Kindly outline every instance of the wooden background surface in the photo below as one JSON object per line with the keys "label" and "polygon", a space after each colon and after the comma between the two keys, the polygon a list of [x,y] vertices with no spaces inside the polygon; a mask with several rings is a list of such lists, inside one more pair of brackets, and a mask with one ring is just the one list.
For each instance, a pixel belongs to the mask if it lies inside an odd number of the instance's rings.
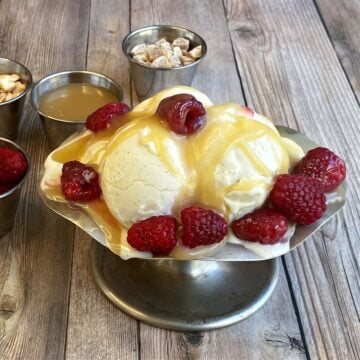
{"label": "wooden background surface", "polygon": [[10,57],[27,65],[36,80],[51,72],[68,69],[87,69],[102,72],[112,77],[122,85],[127,103],[135,103],[126,60],[121,51],[122,38],[132,29],[149,24],[174,24],[187,27],[201,34],[207,40],[209,51],[193,85],[205,93],[215,102],[234,101],[251,106],[280,124],[298,129],[320,144],[329,147],[346,159],[348,170],[348,202],[345,209],[304,245],[283,258],[279,283],[270,301],[251,318],[225,329],[201,333],[184,333],[161,330],[137,322],[116,309],[98,290],[92,278],[89,262],[90,238],[42,205],[36,189],[37,178],[48,149],[39,120],[28,104],[18,141],[31,154],[32,172],[24,190],[14,230],[0,242],[0,359],[306,359],[360,359],[360,205],[360,107],[360,0],[218,0],[206,1],[178,0],[170,2],[163,0],[17,0],[0,0],[0,57]]}

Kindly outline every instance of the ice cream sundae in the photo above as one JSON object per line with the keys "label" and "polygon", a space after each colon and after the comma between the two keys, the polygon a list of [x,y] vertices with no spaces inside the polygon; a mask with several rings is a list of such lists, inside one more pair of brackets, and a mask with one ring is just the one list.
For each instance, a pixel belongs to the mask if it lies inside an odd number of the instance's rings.
{"label": "ice cream sundae", "polygon": [[239,244],[239,251],[245,247],[264,258],[285,252],[289,247],[289,240],[297,224],[310,224],[320,219],[326,209],[325,193],[337,187],[345,179],[345,163],[328,149],[318,147],[305,155],[302,149],[291,140],[281,137],[271,121],[248,108],[232,103],[213,105],[209,98],[193,88],[178,86],[161,92],[131,109],[125,103],[112,103],[100,108],[88,117],[83,131],[74,135],[47,157],[41,188],[48,199],[80,207],[92,218],[102,232],[108,247],[122,258],[164,256],[179,259],[198,258],[212,254],[228,242]]}

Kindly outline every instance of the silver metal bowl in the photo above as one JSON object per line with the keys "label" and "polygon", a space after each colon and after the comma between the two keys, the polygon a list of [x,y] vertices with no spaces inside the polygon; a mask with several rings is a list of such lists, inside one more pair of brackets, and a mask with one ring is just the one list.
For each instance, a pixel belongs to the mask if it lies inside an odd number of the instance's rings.
{"label": "silver metal bowl", "polygon": [[66,71],[62,72],[51,74],[43,78],[35,84],[31,92],[31,97],[30,101],[33,107],[38,113],[42,121],[44,130],[51,148],[53,149],[57,147],[67,138],[73,133],[83,128],[85,120],[78,121],[59,119],[48,115],[40,111],[39,106],[41,97],[47,93],[53,90],[71,83],[85,83],[104,88],[108,90],[115,95],[118,101],[123,100],[123,92],[121,87],[112,79],[102,74],[88,71]]}
{"label": "silver metal bowl", "polygon": [[16,97],[6,102],[0,103],[0,136],[10,139],[16,139],[26,97],[26,96],[30,89],[32,84],[32,76],[30,71],[23,65],[13,60],[5,58],[0,58],[0,74],[10,74],[14,73],[19,75],[21,80],[26,83],[26,87],[23,93]]}
{"label": "silver metal bowl", "polygon": [[23,178],[12,188],[6,192],[0,195],[0,239],[6,235],[10,231],[13,226],[15,217],[19,202],[22,187],[29,173],[30,169],[30,160],[26,152],[22,148],[12,141],[4,138],[0,138],[0,146],[5,146],[12,149],[21,151],[24,155],[26,159],[28,164],[28,168],[27,172]]}
{"label": "silver metal bowl", "polygon": [[[143,100],[166,88],[178,85],[185,85],[190,86],[193,80],[197,68],[199,64],[205,57],[207,50],[207,46],[205,41],[201,36],[190,30],[181,27],[166,25],[153,25],[140,28],[130,33],[124,38],[122,46],[124,54],[128,57],[131,75],[139,100]],[[191,48],[202,45],[202,56],[191,64],[174,68],[154,68],[140,63],[134,60],[130,53],[131,49],[136,45],[143,43],[151,44],[163,38],[171,42],[177,37],[181,37],[189,39]]]}

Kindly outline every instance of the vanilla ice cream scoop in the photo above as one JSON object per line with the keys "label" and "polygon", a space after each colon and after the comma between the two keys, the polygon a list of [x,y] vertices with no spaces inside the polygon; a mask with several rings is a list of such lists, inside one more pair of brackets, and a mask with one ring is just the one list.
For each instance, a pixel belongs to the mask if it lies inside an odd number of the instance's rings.
{"label": "vanilla ice cream scoop", "polygon": [[[126,239],[127,230],[136,222],[156,215],[172,215],[178,219],[180,211],[187,206],[196,205],[212,209],[223,216],[230,224],[232,220],[237,219],[263,205],[270,191],[276,175],[287,172],[304,154],[300,147],[290,140],[282,138],[271,121],[266,118],[236,104],[213,105],[205,95],[192,88],[179,86],[161,92],[138,105],[130,112],[114,120],[110,128],[96,133],[86,130],[74,136],[50,154],[45,163],[45,172],[41,185],[43,191],[55,201],[66,201],[60,191],[60,180],[62,164],[68,161],[76,160],[94,167],[99,173],[102,198],[85,204],[79,204],[95,221],[103,233],[109,247],[123,258],[136,257],[148,257],[152,254],[133,251]],[[156,113],[160,101],[170,96],[183,93],[190,94],[203,104],[206,111],[207,123],[201,130],[191,135],[179,135],[173,132]],[[189,249],[179,243],[170,255],[176,258],[191,258],[202,257],[215,251],[223,244],[218,244]],[[223,242],[235,240],[230,235]]]}
{"label": "vanilla ice cream scoop", "polygon": [[[150,141],[145,139],[152,133],[151,129],[145,127],[143,130],[129,137],[117,144],[119,136],[114,138],[110,144],[110,150],[106,152],[101,165],[101,186],[103,193],[104,199],[112,215],[122,224],[126,227],[130,227],[133,223],[158,214],[167,215],[171,215],[176,199],[180,196],[182,185],[182,180],[171,167],[167,168],[167,164],[163,162],[158,153],[156,147],[152,148]],[[170,144],[167,152],[170,162],[176,163],[177,160],[176,155],[177,149],[175,144],[172,148]],[[175,153],[173,157],[171,150]]]}

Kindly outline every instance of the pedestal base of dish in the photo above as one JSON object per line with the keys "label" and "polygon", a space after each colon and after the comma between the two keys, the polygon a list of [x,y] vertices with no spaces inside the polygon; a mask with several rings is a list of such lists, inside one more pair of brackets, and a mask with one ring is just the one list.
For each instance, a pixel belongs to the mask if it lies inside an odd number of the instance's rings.
{"label": "pedestal base of dish", "polygon": [[97,242],[93,240],[91,251],[91,264],[95,280],[101,290],[112,303],[129,315],[145,323],[158,327],[175,330],[188,331],[199,331],[219,328],[233,324],[246,318],[254,313],[262,307],[270,297],[276,285],[279,271],[279,259],[255,262],[208,261],[194,260],[190,261],[133,259],[124,261]]}

